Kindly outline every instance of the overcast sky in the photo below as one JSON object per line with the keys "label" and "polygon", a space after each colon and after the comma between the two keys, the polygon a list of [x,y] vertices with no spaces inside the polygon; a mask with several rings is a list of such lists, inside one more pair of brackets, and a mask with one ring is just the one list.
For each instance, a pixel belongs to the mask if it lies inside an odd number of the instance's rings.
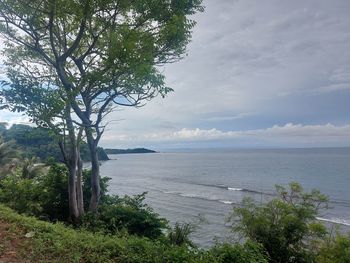
{"label": "overcast sky", "polygon": [[[141,109],[120,109],[109,116],[110,123],[102,141],[103,146],[119,148],[130,147],[150,147],[155,149],[225,147],[308,147],[331,146],[350,146],[350,0],[344,0],[218,0],[204,0],[206,11],[193,17],[198,23],[194,29],[192,42],[188,47],[188,56],[178,63],[169,65],[163,69],[168,85],[176,90],[164,99],[156,98]],[[0,120],[16,122],[25,120],[4,112],[0,112]]]}

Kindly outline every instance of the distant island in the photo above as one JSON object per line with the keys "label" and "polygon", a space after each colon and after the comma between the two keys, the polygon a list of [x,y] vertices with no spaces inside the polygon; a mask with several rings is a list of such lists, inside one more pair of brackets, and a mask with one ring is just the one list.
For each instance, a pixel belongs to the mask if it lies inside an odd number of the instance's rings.
{"label": "distant island", "polygon": [[133,149],[104,149],[105,153],[108,154],[129,154],[146,153],[156,153],[156,151],[144,148],[135,148]]}

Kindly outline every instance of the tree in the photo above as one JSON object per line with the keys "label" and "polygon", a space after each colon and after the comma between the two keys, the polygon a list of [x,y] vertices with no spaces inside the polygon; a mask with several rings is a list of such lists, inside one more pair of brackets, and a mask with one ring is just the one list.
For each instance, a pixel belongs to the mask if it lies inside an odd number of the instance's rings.
{"label": "tree", "polygon": [[7,40],[7,46],[5,52],[7,56],[7,75],[12,83],[17,82],[21,88],[25,88],[28,79],[42,88],[58,88],[77,117],[73,120],[84,129],[91,155],[92,173],[92,192],[90,204],[90,211],[96,211],[100,197],[99,174],[99,165],[97,153],[97,147],[105,128],[104,117],[113,110],[115,106],[127,106],[138,107],[158,95],[164,96],[173,89],[165,86],[164,77],[158,69],[165,64],[174,62],[182,58],[191,36],[191,30],[195,24],[188,16],[203,10],[200,0],[81,0],[77,1],[59,0],[40,0],[26,1],[0,0],[0,31]]}
{"label": "tree", "polygon": [[15,164],[17,153],[15,149],[12,141],[8,142],[3,142],[3,140],[0,135],[0,179],[10,172],[15,168]]}
{"label": "tree", "polygon": [[317,221],[316,217],[320,209],[327,207],[328,201],[327,197],[322,194],[317,190],[314,190],[309,193],[303,191],[303,189],[298,183],[291,183],[288,190],[281,186],[276,186],[278,197],[264,204],[259,205],[250,199],[245,199],[242,206],[234,208],[230,219],[233,223],[232,230],[236,233],[240,233],[244,238],[262,244],[270,258],[271,262],[276,263],[293,262],[297,263],[304,262],[314,262],[317,250],[318,241],[325,236],[327,232],[324,226]]}
{"label": "tree", "polygon": [[[18,79],[10,84],[2,82],[10,88],[4,88],[0,93],[3,98],[3,108],[16,112],[25,112],[31,119],[35,123],[40,127],[49,128],[57,141],[63,157],[63,160],[69,172],[68,188],[70,220],[74,222],[78,222],[84,213],[84,208],[82,184],[82,162],[80,154],[80,143],[83,131],[81,127],[76,135],[76,130],[73,123],[69,104],[64,102],[67,101],[57,88],[47,89],[47,86],[43,87],[38,83],[29,79],[23,79],[19,82]],[[25,140],[27,145],[28,138],[32,133],[33,128],[26,125],[15,125],[17,132],[10,133],[20,143],[18,140]],[[17,136],[19,132],[21,136]]]}

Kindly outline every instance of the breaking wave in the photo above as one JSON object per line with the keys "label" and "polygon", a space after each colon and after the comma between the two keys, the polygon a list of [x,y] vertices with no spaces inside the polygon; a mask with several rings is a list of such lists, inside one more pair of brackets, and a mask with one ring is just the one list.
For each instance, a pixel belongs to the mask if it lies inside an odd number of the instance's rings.
{"label": "breaking wave", "polygon": [[336,224],[340,224],[346,226],[350,226],[350,221],[349,219],[333,218],[329,219],[327,218],[317,217],[317,220],[321,221],[328,222]]}

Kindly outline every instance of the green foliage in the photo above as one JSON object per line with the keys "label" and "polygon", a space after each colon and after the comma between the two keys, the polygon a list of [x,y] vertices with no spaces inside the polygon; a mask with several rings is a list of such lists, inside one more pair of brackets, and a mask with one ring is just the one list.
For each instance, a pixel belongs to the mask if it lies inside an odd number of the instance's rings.
{"label": "green foliage", "polygon": [[317,258],[317,262],[322,263],[350,263],[350,233],[347,234],[349,235],[344,235],[338,234],[328,242],[325,242],[321,248],[319,254]]}
{"label": "green foliage", "polygon": [[192,247],[194,247],[194,245],[190,239],[190,235],[194,232],[195,228],[194,224],[188,223],[181,223],[177,222],[174,227],[170,230],[167,237],[172,245],[186,245]]}
{"label": "green foliage", "polygon": [[17,161],[16,157],[18,156],[18,150],[17,152],[15,148],[14,150],[14,144],[12,141],[6,142],[4,142],[0,134],[0,179],[5,176],[12,173],[15,168],[15,165]]}
{"label": "green foliage", "polygon": [[37,174],[32,177],[24,177],[23,169],[17,171],[17,173],[0,180],[0,202],[5,204],[10,207],[19,212],[51,220],[60,220],[65,221],[68,217],[68,204],[67,181],[67,173],[66,169],[63,165],[55,164],[50,167],[48,174]]}
{"label": "green foliage", "polygon": [[61,224],[52,224],[40,221],[36,219],[19,215],[15,213],[11,210],[0,205],[0,219],[11,223],[22,228],[24,233],[33,232],[33,236],[31,240],[32,247],[26,252],[28,262],[67,262],[106,263],[110,262],[141,263],[153,262],[160,263],[167,262],[171,263],[193,262],[210,263],[215,262],[207,253],[197,250],[189,250],[184,247],[169,246],[159,241],[150,241],[149,239],[130,236],[120,238],[102,235],[81,230],[76,230],[70,229]]}
{"label": "green foliage", "polygon": [[3,142],[3,140],[0,136],[0,166],[3,166],[11,162],[13,159],[17,154],[16,150],[15,152],[13,145],[14,146],[13,142]]}
{"label": "green foliage", "polygon": [[25,213],[29,215],[33,215],[37,216],[41,214],[42,210],[40,203],[40,196],[42,189],[38,181],[32,179],[28,179],[22,178],[18,173],[10,176],[6,176],[4,179],[0,180],[0,202],[5,204],[20,213]]}
{"label": "green foliage", "polygon": [[217,261],[221,263],[232,263],[230,262],[239,263],[265,263],[269,262],[267,257],[264,253],[264,249],[261,245],[248,241],[244,245],[236,244],[235,245],[229,244],[218,244],[213,247],[210,252]]}
{"label": "green foliage", "polygon": [[260,243],[267,252],[272,262],[278,262],[282,263],[287,262],[313,262],[315,257],[315,251],[308,249],[315,246],[319,239],[325,236],[327,232],[325,227],[316,221],[316,216],[320,208],[327,208],[327,197],[323,195],[318,191],[314,190],[309,193],[303,191],[302,187],[296,183],[291,183],[289,191],[281,186],[276,186],[278,197],[264,204],[258,205],[251,199],[245,199],[241,207],[234,208],[233,213],[230,219],[233,221],[233,231],[240,234],[247,239]]}
{"label": "green foliage", "polygon": [[[101,196],[99,209],[97,214],[91,213],[87,213],[82,220],[82,226],[90,231],[103,232],[109,234],[115,234],[125,231],[132,234],[154,238],[162,237],[162,230],[167,227],[167,221],[154,212],[153,209],[144,203],[145,193],[131,197],[127,196],[121,197],[109,195],[107,193],[108,182],[110,178],[105,177],[101,179]],[[83,189],[85,206],[87,207],[89,198],[91,194],[89,190],[91,183],[91,171],[84,171],[84,185]]]}
{"label": "green foliage", "polygon": [[[39,173],[32,177],[24,176],[23,169],[18,171],[15,175],[7,177],[0,181],[0,202],[3,203],[21,213],[32,215],[45,220],[66,222],[69,217],[69,208],[67,187],[68,183],[68,172],[65,165],[55,163],[51,165],[47,174],[43,174]],[[84,216],[81,226],[82,227],[95,232],[102,232],[106,234],[115,234],[123,232],[151,238],[157,238],[163,236],[162,232],[167,226],[167,221],[154,212],[148,205],[144,204],[145,193],[131,197],[127,196],[123,197],[111,196],[107,194],[107,190],[109,178],[101,178],[101,203],[98,214],[88,213]],[[83,172],[83,191],[86,208],[87,207],[91,192],[89,191],[90,185],[91,172],[87,170]]]}
{"label": "green foliage", "polygon": [[66,221],[69,217],[69,207],[67,186],[68,184],[68,173],[67,169],[64,165],[55,163],[51,165],[49,171],[47,175],[41,177],[39,180],[41,188],[40,198],[40,202],[42,207],[42,212],[38,217],[47,219],[53,221],[57,220],[62,221]]}
{"label": "green foliage", "polygon": [[173,246],[159,240],[151,240],[134,236],[130,236],[126,235],[122,237],[108,236],[81,230],[75,230],[68,228],[61,224],[53,224],[16,214],[12,210],[0,205],[0,220],[4,220],[12,225],[23,229],[22,237],[26,233],[32,233],[30,240],[31,247],[24,247],[24,251],[20,251],[25,255],[27,261],[34,262],[68,262],[104,263],[113,262],[138,263],[225,263],[237,262],[261,263],[267,262],[258,245],[250,243],[243,246],[238,244],[234,245],[217,245],[213,249],[206,251],[195,248],[190,249],[185,246]]}

